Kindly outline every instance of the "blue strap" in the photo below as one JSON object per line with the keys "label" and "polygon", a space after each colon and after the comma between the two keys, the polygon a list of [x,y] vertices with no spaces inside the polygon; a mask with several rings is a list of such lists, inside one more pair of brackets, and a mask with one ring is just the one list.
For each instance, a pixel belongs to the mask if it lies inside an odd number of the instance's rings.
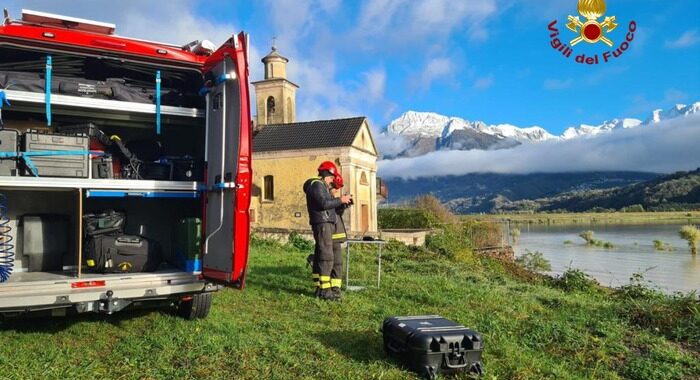
{"label": "blue strap", "polygon": [[156,73],[156,88],[155,92],[156,100],[156,133],[160,136],[161,130],[161,73],[159,69]]}
{"label": "blue strap", "polygon": [[111,190],[88,190],[86,194],[87,198],[120,198],[131,197],[154,198],[176,198],[195,199],[201,197],[197,191],[137,191]]}
{"label": "blue strap", "polygon": [[47,56],[46,64],[45,87],[45,101],[47,124],[49,126],[51,126],[52,115],[51,114],[51,86],[52,80],[51,76],[52,72],[52,56]]}
{"label": "blue strap", "polygon": [[[230,78],[228,78],[226,74],[221,74],[214,80],[215,84],[213,85],[219,85],[223,83]],[[211,93],[211,88],[205,85],[206,86],[201,87],[198,93],[201,96],[206,96],[210,91]]]}
{"label": "blue strap", "polygon": [[218,85],[224,82],[228,79],[226,74],[222,74],[218,76],[216,80],[216,85]]}
{"label": "blue strap", "polygon": [[34,177],[39,177],[38,170],[29,156],[22,156],[23,160],[24,160],[25,164],[31,173]]}
{"label": "blue strap", "polygon": [[11,105],[7,97],[5,92],[2,90],[0,90],[0,110],[2,109],[4,105],[11,106]]}
{"label": "blue strap", "polygon": [[0,159],[13,158],[19,158],[23,159],[28,169],[29,169],[33,176],[38,177],[38,170],[31,159],[34,156],[62,156],[89,155],[102,156],[105,152],[94,151],[72,150],[67,150],[65,151],[44,151],[22,152],[0,152]]}

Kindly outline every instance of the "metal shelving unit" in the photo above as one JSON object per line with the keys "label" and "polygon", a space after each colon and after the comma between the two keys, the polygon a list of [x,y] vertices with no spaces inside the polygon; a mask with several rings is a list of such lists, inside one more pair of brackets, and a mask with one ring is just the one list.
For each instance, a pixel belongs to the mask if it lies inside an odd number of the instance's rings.
{"label": "metal shelving unit", "polygon": [[[120,196],[149,197],[176,198],[193,197],[204,185],[199,182],[141,180],[72,178],[5,176],[0,176],[0,188],[60,190],[66,189],[86,190],[86,194],[91,194],[95,197]],[[151,104],[88,98],[53,94],[50,101],[55,114],[83,116],[93,119],[121,120],[129,122],[152,121],[156,113],[156,106]],[[19,111],[44,112],[45,94],[25,91],[5,90],[7,97],[12,104],[7,111]],[[204,110],[192,108],[160,106],[161,116],[167,118],[168,122],[181,123],[203,123],[205,116]],[[152,126],[149,122],[148,127]]]}
{"label": "metal shelving unit", "polygon": [[0,176],[0,188],[21,188],[58,189],[113,190],[118,190],[131,193],[161,191],[196,192],[202,189],[203,184],[199,182],[169,181],[141,180],[107,179],[69,178],[6,176]]}
{"label": "metal shelving unit", "polygon": [[[99,110],[102,118],[114,113],[140,114],[143,115],[155,115],[156,111],[156,106],[152,104],[130,102],[70,96],[55,94],[51,94],[51,106],[60,106],[74,109]],[[14,104],[7,110],[19,109],[22,105],[36,106],[45,104],[45,94],[32,92],[8,90],[5,90],[7,97]],[[204,110],[194,108],[190,108],[167,106],[161,106],[161,115],[189,118],[204,118],[205,114]]]}

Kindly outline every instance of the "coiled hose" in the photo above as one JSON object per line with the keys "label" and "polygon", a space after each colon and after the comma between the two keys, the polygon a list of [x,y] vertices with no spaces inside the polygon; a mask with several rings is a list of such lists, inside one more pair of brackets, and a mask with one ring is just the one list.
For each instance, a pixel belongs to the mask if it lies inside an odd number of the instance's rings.
{"label": "coiled hose", "polygon": [[4,194],[0,193],[0,283],[7,281],[11,275],[14,265],[14,244],[12,244],[13,238],[10,233],[12,229],[10,226],[10,219],[7,213],[7,198]]}

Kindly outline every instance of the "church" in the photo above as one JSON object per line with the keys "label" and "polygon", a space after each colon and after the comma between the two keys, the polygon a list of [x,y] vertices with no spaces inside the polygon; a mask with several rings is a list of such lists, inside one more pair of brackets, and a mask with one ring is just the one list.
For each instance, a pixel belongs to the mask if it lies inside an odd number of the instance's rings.
{"label": "church", "polygon": [[344,213],[344,220],[350,236],[373,235],[377,233],[377,213],[378,195],[377,161],[378,153],[367,118],[362,116],[339,119],[296,122],[296,93],[299,87],[287,78],[286,67],[289,61],[273,46],[270,53],[261,59],[264,66],[264,79],[253,83],[256,92],[253,146],[253,196],[251,204],[251,226],[256,229],[294,230],[301,231],[310,230],[305,197],[302,186],[306,179],[317,175],[317,168],[322,161],[334,161],[346,182],[342,192],[354,195],[354,205]]}

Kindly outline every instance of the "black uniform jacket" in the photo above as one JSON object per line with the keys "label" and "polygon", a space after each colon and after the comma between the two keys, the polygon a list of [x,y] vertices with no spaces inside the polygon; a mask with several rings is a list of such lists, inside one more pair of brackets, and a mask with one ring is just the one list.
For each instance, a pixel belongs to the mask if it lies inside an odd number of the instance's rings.
{"label": "black uniform jacket", "polygon": [[330,223],[334,224],[336,221],[336,214],[335,209],[343,204],[339,198],[332,197],[326,184],[320,177],[314,177],[307,180],[303,186],[303,190],[306,194],[307,208],[309,216],[309,223],[312,225],[324,223]]}

